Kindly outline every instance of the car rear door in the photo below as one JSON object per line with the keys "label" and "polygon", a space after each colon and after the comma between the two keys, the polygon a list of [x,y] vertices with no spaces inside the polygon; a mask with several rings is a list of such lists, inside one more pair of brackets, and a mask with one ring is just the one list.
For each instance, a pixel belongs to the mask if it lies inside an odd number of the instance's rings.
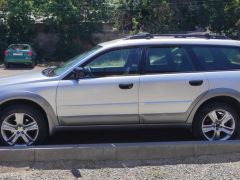
{"label": "car rear door", "polygon": [[197,72],[188,52],[184,47],[178,46],[161,46],[148,47],[146,51],[146,58],[144,63],[143,72],[140,78],[139,103],[140,123],[181,123],[186,121],[190,110],[194,103],[200,99],[207,91],[209,87],[206,76],[201,72]]}

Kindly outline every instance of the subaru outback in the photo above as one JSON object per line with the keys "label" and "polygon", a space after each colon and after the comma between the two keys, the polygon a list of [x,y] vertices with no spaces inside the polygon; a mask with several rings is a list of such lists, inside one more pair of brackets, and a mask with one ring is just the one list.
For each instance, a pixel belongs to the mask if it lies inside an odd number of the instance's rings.
{"label": "subaru outback", "polygon": [[76,57],[57,67],[45,69],[41,72],[32,72],[20,75],[2,78],[0,80],[0,139],[3,144],[13,146],[40,144],[50,135],[57,131],[79,127],[92,127],[140,125],[164,125],[189,127],[198,140],[206,140],[210,141],[235,139],[239,136],[240,126],[240,41],[231,40],[223,36],[213,35],[161,35],[141,34],[100,44],[95,48]]}

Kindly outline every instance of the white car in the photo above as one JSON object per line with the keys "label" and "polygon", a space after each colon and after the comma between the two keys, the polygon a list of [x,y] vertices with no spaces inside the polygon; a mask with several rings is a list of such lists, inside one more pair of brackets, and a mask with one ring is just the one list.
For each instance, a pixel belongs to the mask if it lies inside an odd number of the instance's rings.
{"label": "white car", "polygon": [[79,127],[105,126],[148,125],[168,125],[189,127],[197,138],[210,141],[217,140],[225,140],[237,138],[239,134],[240,112],[240,41],[226,39],[224,36],[208,35],[161,35],[142,34],[100,44],[95,48],[70,60],[59,67],[46,69],[41,72],[28,73],[0,79],[0,131],[0,139],[3,144],[13,146],[38,144],[44,142],[47,136],[52,135],[55,131]]}

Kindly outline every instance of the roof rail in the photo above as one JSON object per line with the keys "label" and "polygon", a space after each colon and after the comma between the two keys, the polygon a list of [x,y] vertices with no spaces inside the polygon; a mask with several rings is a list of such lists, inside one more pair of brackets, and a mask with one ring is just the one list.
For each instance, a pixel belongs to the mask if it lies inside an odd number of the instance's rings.
{"label": "roof rail", "polygon": [[179,34],[155,34],[145,33],[141,33],[131,36],[129,36],[125,39],[150,39],[156,37],[165,37],[182,38],[196,38],[213,39],[230,39],[229,37],[222,35],[212,34],[204,32],[193,32],[195,33]]}
{"label": "roof rail", "polygon": [[154,38],[154,35],[153,35],[149,33],[138,33],[138,34],[126,37],[126,39],[150,39]]}

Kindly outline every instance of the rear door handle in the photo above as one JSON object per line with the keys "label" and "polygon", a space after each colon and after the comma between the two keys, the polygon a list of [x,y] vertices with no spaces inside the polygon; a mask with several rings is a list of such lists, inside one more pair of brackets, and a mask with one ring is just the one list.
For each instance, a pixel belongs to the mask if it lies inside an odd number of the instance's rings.
{"label": "rear door handle", "polygon": [[122,89],[131,89],[133,87],[133,83],[128,83],[126,84],[119,84],[119,88]]}
{"label": "rear door handle", "polygon": [[188,82],[190,83],[189,84],[192,86],[199,86],[203,84],[203,80],[192,80]]}

